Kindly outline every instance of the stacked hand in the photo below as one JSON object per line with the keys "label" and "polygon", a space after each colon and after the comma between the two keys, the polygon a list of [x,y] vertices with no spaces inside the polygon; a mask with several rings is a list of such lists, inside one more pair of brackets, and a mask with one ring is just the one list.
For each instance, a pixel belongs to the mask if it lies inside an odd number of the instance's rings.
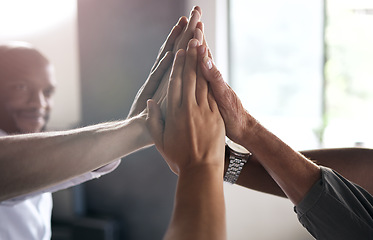
{"label": "stacked hand", "polygon": [[[224,124],[217,105],[212,94],[209,90],[207,81],[203,76],[198,63],[198,56],[197,49],[199,43],[197,39],[192,39],[189,43],[187,51],[183,50],[179,50],[175,58],[172,69],[168,91],[167,113],[164,119],[163,119],[159,105],[153,100],[148,100],[148,106],[149,116],[147,120],[147,124],[156,146],[169,165],[172,171],[179,175],[181,171],[205,165],[223,166],[224,150],[224,137],[225,135]],[[207,53],[205,45],[198,48],[201,55]]]}
{"label": "stacked hand", "polygon": [[155,62],[146,81],[139,90],[134,100],[127,118],[131,118],[139,115],[145,118],[147,114],[146,105],[146,101],[149,99],[153,99],[158,103],[165,102],[167,90],[171,67],[175,53],[180,49],[186,49],[188,41],[195,35],[196,29],[199,29],[199,36],[202,37],[202,24],[199,22],[202,14],[200,7],[194,7],[190,14],[189,20],[185,17],[181,17],[178,22],[173,28],[164,43],[161,47]]}

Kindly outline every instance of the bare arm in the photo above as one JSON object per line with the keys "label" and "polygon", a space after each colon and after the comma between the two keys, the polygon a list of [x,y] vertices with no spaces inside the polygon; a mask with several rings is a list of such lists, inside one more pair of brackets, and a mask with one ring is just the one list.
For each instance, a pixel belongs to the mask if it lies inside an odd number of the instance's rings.
{"label": "bare arm", "polygon": [[144,128],[145,120],[139,117],[128,120],[100,124],[84,128],[67,131],[29,134],[1,137],[0,140],[0,201],[24,194],[43,189],[82,174],[96,169],[149,144]]}
{"label": "bare arm", "polygon": [[[98,168],[141,148],[154,144],[145,125],[146,114],[146,99],[153,98],[159,101],[165,97],[165,93],[155,96],[160,87],[160,82],[172,63],[173,57],[172,50],[187,38],[191,38],[189,31],[194,31],[196,24],[191,26],[183,16],[173,28],[160,50],[155,63],[146,81],[136,96],[126,120],[102,124],[69,131],[35,134],[20,136],[11,136],[0,139],[0,201],[21,195],[44,189]],[[200,15],[196,14],[192,21],[198,23]]]}
{"label": "bare arm", "polygon": [[[293,198],[294,204],[299,201],[318,178],[319,174],[317,165],[321,165],[329,167],[337,171],[348,179],[365,188],[368,192],[373,193],[372,178],[370,172],[373,166],[373,150],[369,149],[356,148],[324,149],[304,151],[298,153],[292,149],[258,123],[242,106],[240,101],[233,91],[223,80],[219,72],[214,65],[212,61],[208,62],[209,58],[204,58],[203,69],[209,80],[215,95],[225,122],[228,137],[235,141],[240,143],[253,152],[254,154],[250,161],[244,168],[237,182],[240,185],[260,191],[281,196],[287,196]],[[294,183],[301,187],[297,193],[291,193],[288,188],[297,189],[297,186],[293,186]],[[206,67],[206,63],[210,64],[211,68]]]}
{"label": "bare arm", "polygon": [[[373,181],[371,173],[371,169],[373,169],[373,149],[355,148],[335,148],[333,149],[321,149],[302,151],[301,152],[304,156],[313,161],[318,165],[326,166],[333,169],[351,181],[359,185],[372,194],[373,194]],[[253,155],[243,169],[236,183],[237,184],[247,188],[283,197],[287,197],[285,194],[260,163],[255,155]],[[225,169],[228,165],[228,157],[225,160]]]}
{"label": "bare arm", "polygon": [[179,175],[173,214],[170,225],[165,235],[165,239],[226,239],[224,198],[223,191],[223,168],[224,148],[224,125],[216,103],[208,89],[207,82],[197,69],[197,39],[190,42],[186,54],[182,49],[176,56],[169,84],[168,95],[167,112],[163,120],[160,108],[153,101],[149,102],[149,113],[148,126],[157,148],[163,156],[173,172]]}
{"label": "bare arm", "polygon": [[212,89],[225,123],[227,134],[229,138],[245,147],[255,155],[258,161],[291,201],[296,204],[302,200],[312,186],[320,177],[320,170],[318,166],[299,153],[295,151],[266,129],[251,116],[243,107],[239,99],[232,89],[225,83],[212,61],[205,55],[200,65],[205,76],[208,80]]}

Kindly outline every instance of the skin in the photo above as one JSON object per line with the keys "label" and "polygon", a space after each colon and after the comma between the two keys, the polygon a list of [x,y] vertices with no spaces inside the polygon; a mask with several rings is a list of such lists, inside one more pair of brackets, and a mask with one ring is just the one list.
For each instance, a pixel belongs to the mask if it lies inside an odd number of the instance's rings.
{"label": "skin", "polygon": [[237,184],[260,191],[281,196],[287,197],[296,205],[303,199],[315,182],[320,179],[320,173],[319,164],[334,169],[350,180],[365,188],[368,192],[373,193],[373,189],[372,178],[369,169],[373,169],[373,150],[360,148],[326,149],[322,149],[299,152],[292,149],[269,131],[244,109],[240,100],[232,89],[223,79],[211,58],[205,55],[200,55],[202,60],[200,63],[202,71],[209,83],[213,92],[224,120],[228,137],[251,151],[253,155],[245,166],[238,179]]}
{"label": "skin", "polygon": [[220,73],[209,57],[201,55],[201,68],[204,75],[209,82],[224,120],[227,131],[227,136],[234,141],[243,146],[255,155],[258,161],[291,201],[296,205],[303,199],[313,185],[320,179],[321,175],[320,168],[315,164],[296,151],[292,149],[263,126],[252,116],[244,109],[239,99],[232,89],[225,83]]}
{"label": "skin", "polygon": [[[168,51],[172,51],[173,55],[180,49],[186,49],[188,43],[190,39],[194,36],[197,29],[200,29],[199,33],[203,31],[203,27],[200,21],[202,14],[202,9],[198,6],[194,6],[190,13],[189,20],[188,22],[184,16],[179,20],[187,24],[181,30],[181,32],[175,41],[173,48],[168,48]],[[166,111],[167,94],[166,96],[171,68],[170,66],[164,74],[163,77],[159,83],[156,91],[153,95],[153,97],[147,96],[149,98],[144,98],[145,101],[150,98],[154,99],[157,103],[161,103],[162,111],[164,116]],[[199,34],[199,37],[203,37],[203,34]],[[171,62],[173,58],[170,58]],[[201,39],[196,38],[199,40]]]}
{"label": "skin", "polygon": [[[20,133],[19,128],[24,132],[34,132],[29,134],[0,137],[0,185],[0,201],[41,190],[65,181],[85,173],[99,168],[131,153],[145,147],[152,145],[153,141],[146,127],[145,120],[147,115],[146,100],[152,98],[156,101],[163,102],[167,93],[159,90],[163,77],[168,79],[167,72],[171,65],[173,56],[172,49],[185,48],[188,41],[192,37],[200,17],[199,8],[194,8],[189,19],[182,17],[171,31],[165,42],[160,49],[159,54],[146,82],[139,91],[133,103],[127,119],[119,121],[104,123],[67,131],[39,133],[33,133],[42,130],[45,125],[52,103],[46,100],[48,92],[37,91],[31,95],[34,108],[38,109],[39,113],[31,122],[26,124],[17,118],[16,122],[12,117],[3,122],[10,126],[8,133]],[[16,103],[3,106],[1,111],[7,110],[11,106],[18,106]],[[39,78],[35,78],[35,82],[43,82]],[[15,113],[19,108],[12,107]],[[188,22],[196,22],[196,24],[188,24]],[[49,89],[41,86],[40,89]]]}
{"label": "skin", "polygon": [[152,100],[148,100],[149,115],[147,122],[148,127],[157,148],[162,155],[172,171],[179,176],[176,190],[174,210],[170,225],[163,239],[226,239],[225,212],[223,188],[224,151],[225,137],[224,124],[216,103],[200,70],[197,66],[197,46],[199,42],[195,39],[191,39],[187,51],[180,50],[176,55],[169,83],[168,94],[167,113],[163,119],[160,107]]}
{"label": "skin", "polygon": [[[346,178],[362,187],[371,194],[373,194],[373,181],[371,173],[371,169],[373,169],[373,149],[357,148],[334,148],[332,149],[320,149],[301,151],[301,153],[309,159],[314,160],[317,165],[319,165],[331,168],[341,174]],[[255,155],[252,155],[248,162],[243,169],[236,183],[237,184],[248,188],[267,193],[283,197],[287,197],[285,194],[260,163]],[[226,168],[229,162],[226,159]]]}
{"label": "skin", "polygon": [[48,120],[53,103],[53,96],[56,86],[56,82],[52,66],[48,60],[36,50],[29,46],[0,46],[0,129],[9,134],[30,133],[40,132],[45,126]]}

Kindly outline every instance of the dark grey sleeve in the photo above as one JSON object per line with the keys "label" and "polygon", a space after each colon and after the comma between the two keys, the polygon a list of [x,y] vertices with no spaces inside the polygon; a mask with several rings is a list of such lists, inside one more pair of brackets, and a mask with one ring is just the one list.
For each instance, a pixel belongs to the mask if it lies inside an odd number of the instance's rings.
{"label": "dark grey sleeve", "polygon": [[321,167],[322,177],[311,189],[304,199],[294,208],[300,222],[317,240],[364,240],[373,239],[373,197],[365,190],[359,186],[349,181],[334,171],[325,167]]}

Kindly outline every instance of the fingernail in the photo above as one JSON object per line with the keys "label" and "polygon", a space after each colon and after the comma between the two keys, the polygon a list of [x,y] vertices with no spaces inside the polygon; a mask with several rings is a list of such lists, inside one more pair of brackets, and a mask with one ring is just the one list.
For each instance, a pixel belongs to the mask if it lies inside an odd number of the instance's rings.
{"label": "fingernail", "polygon": [[194,39],[193,38],[190,42],[190,47],[197,47],[198,43],[199,43],[198,40]]}
{"label": "fingernail", "polygon": [[185,51],[183,49],[179,49],[181,50],[178,50],[177,55],[179,57],[183,57],[185,55]]}
{"label": "fingernail", "polygon": [[151,111],[153,107],[151,103],[151,101],[149,98],[147,101],[147,106],[149,113]]}
{"label": "fingernail", "polygon": [[212,69],[212,65],[213,67],[211,59],[209,57],[205,56],[203,59],[203,62],[208,69]]}
{"label": "fingernail", "polygon": [[189,16],[192,17],[193,16],[195,11],[194,12],[194,7],[191,11]]}

